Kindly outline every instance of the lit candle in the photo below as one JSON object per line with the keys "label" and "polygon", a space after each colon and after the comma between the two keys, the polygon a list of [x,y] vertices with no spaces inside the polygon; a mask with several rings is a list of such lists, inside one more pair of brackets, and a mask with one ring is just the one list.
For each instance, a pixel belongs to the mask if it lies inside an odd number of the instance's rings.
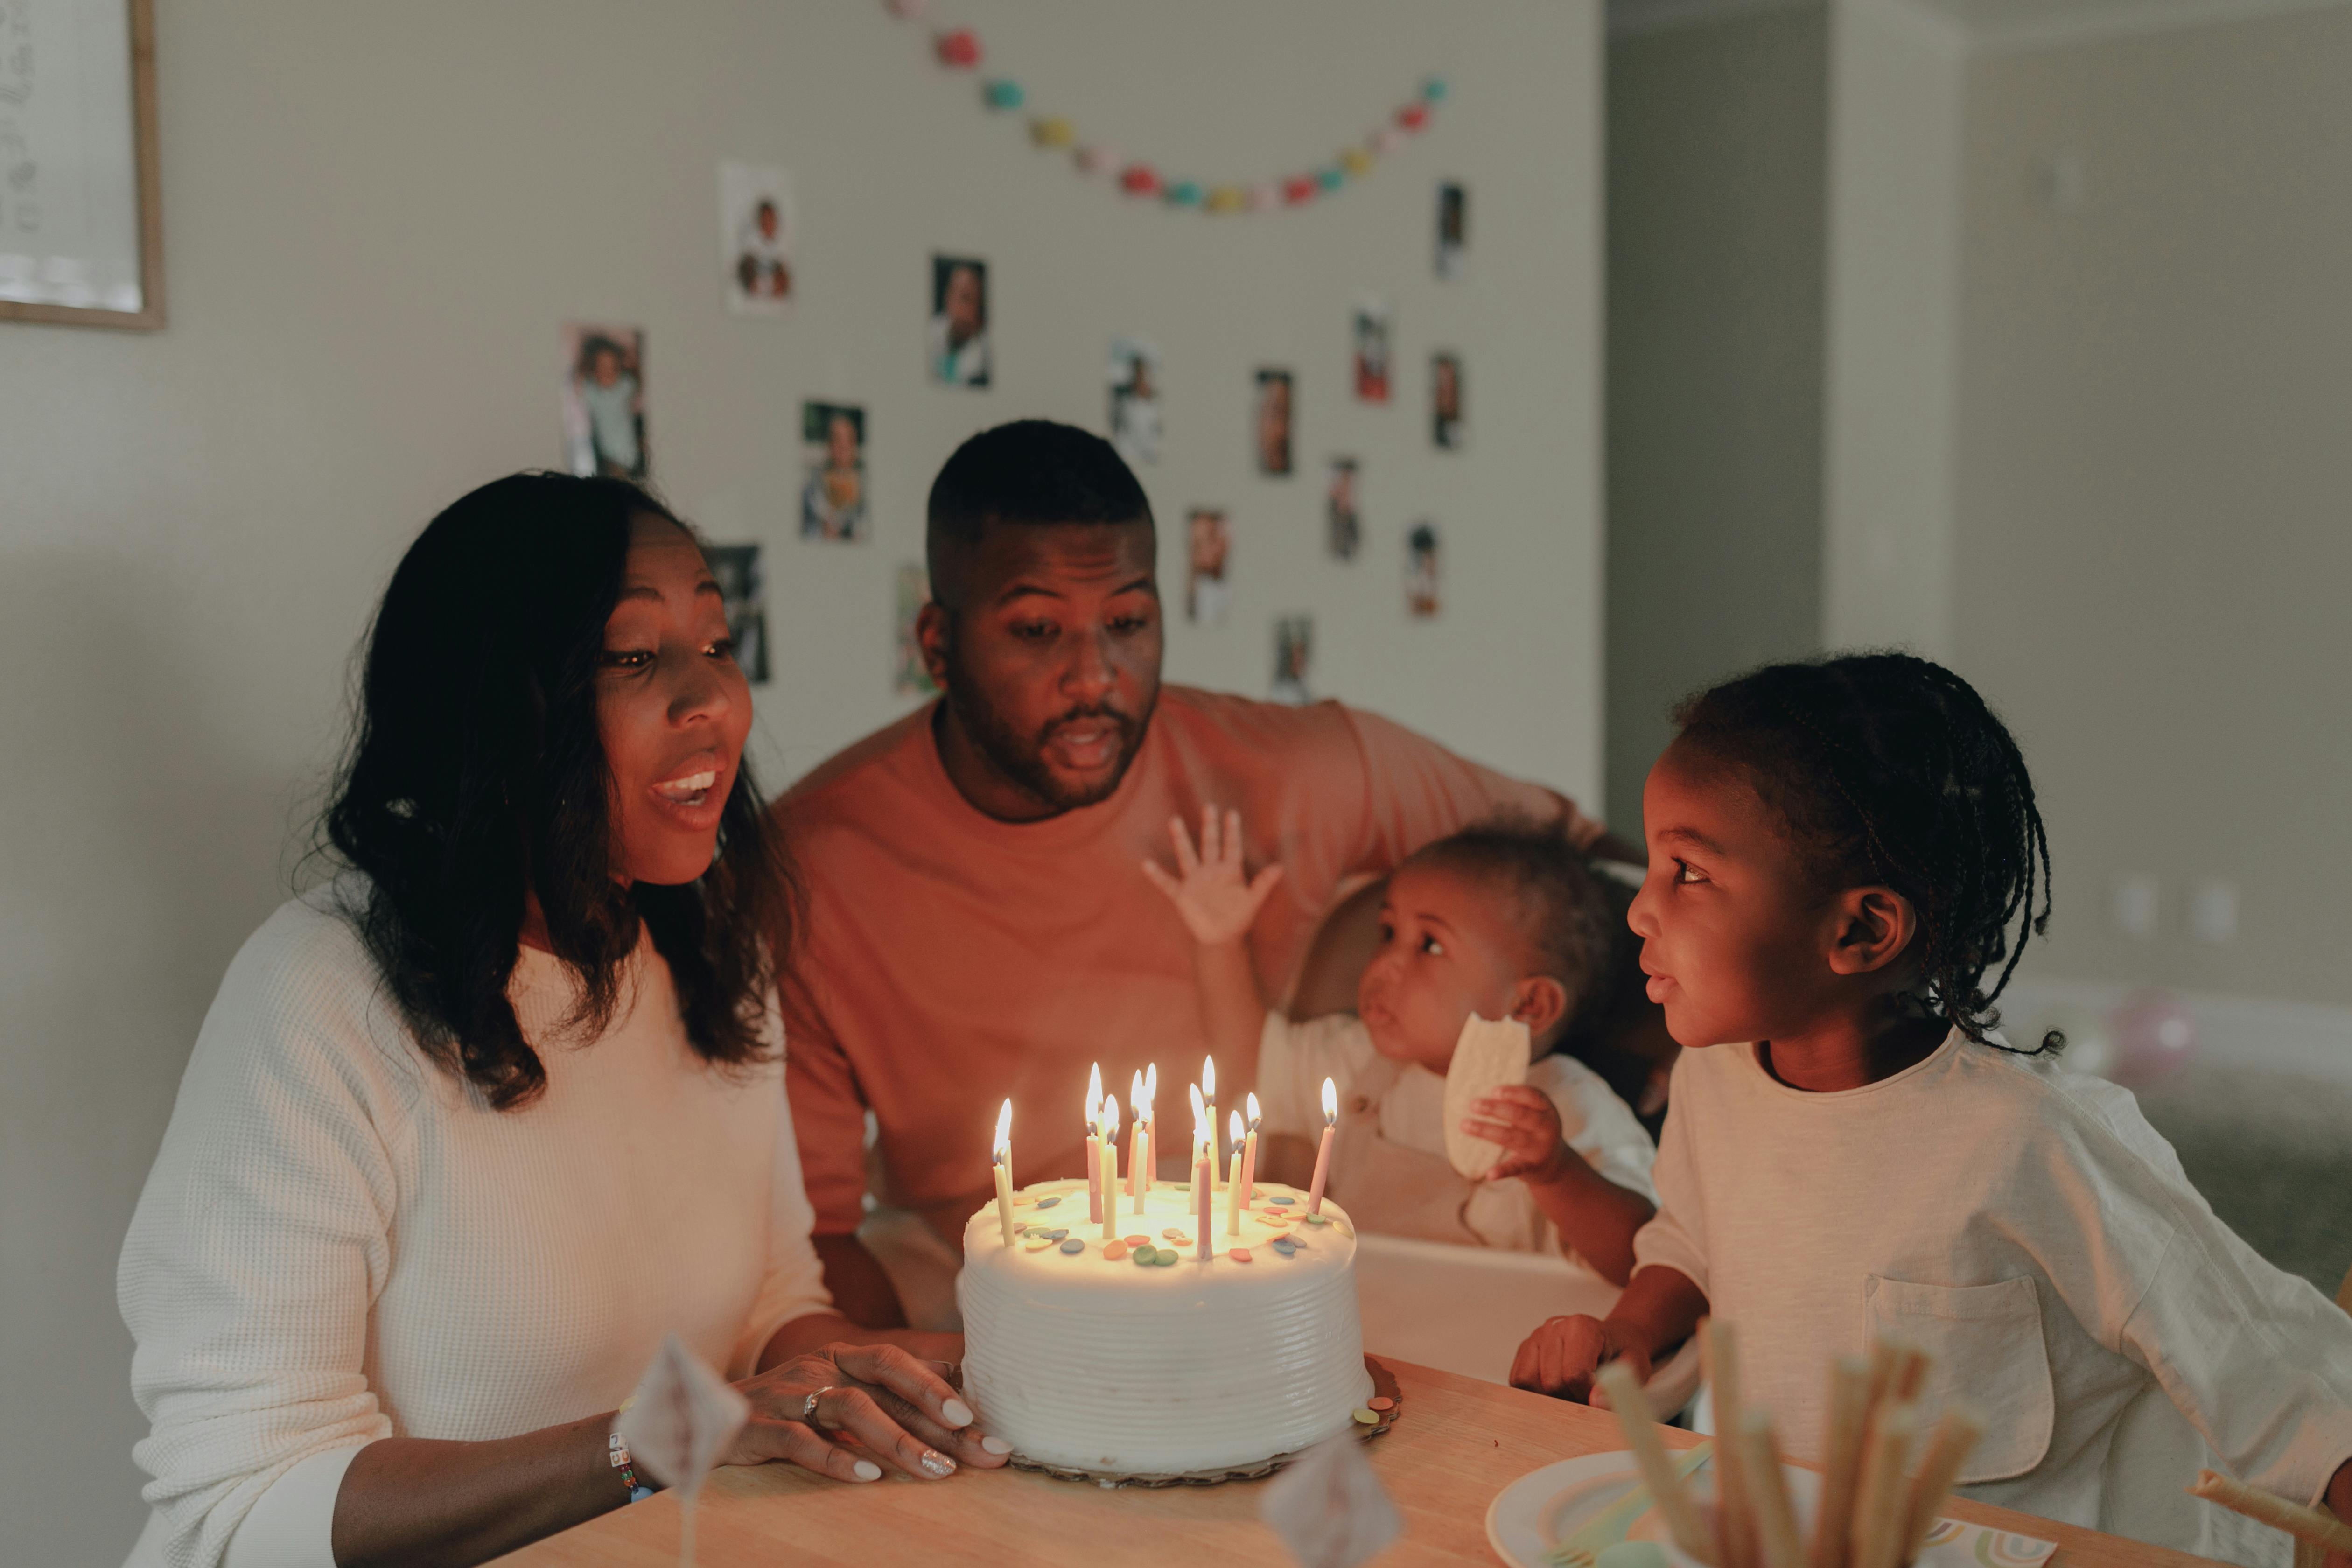
{"label": "lit candle", "polygon": [[1087,1132],[1086,1172],[1089,1192],[1090,1220],[1098,1224],[1103,1218],[1103,1196],[1099,1184],[1099,1140],[1098,1119],[1103,1094],[1099,1064],[1096,1062],[1091,1068],[1083,1116]]}
{"label": "lit candle", "polygon": [[1014,1239],[1011,1212],[1013,1205],[1013,1189],[1010,1175],[1010,1128],[1012,1117],[1012,1103],[1009,1098],[1003,1104],[997,1124],[993,1148],[992,1166],[998,1212],[1003,1240],[1006,1247],[1011,1248]]}
{"label": "lit candle", "polygon": [[1311,1184],[1307,1214],[1318,1215],[1328,1174],[1337,1116],[1337,1099],[1335,1082],[1328,1076],[1323,1082],[1321,1098],[1327,1124],[1321,1139]]}
{"label": "lit candle", "polygon": [[1227,1188],[1227,1235],[1236,1237],[1240,1235],[1240,1218],[1243,1204],[1243,1185],[1240,1168],[1244,1139],[1242,1117],[1238,1110],[1228,1112],[1231,1152],[1231,1165]]}
{"label": "lit candle", "polygon": [[1103,1197],[1101,1220],[1103,1239],[1117,1239],[1116,1220],[1118,1141],[1120,1110],[1116,1097],[1107,1095],[1103,1101],[1098,1125],[1100,1130],[1100,1155],[1099,1185]]}
{"label": "lit candle", "polygon": [[1136,1111],[1140,1135],[1140,1152],[1134,1175],[1138,1191],[1137,1215],[1139,1218],[1143,1213],[1142,1202],[1150,1196],[1153,1182],[1156,1136],[1156,1118],[1155,1108],[1157,1076],[1156,1064],[1148,1064],[1139,1107]]}
{"label": "lit candle", "polygon": [[1217,1108],[1213,1057],[1204,1057],[1203,1071],[1200,1085],[1205,1107],[1205,1124],[1211,1147],[1213,1183],[1216,1179],[1217,1166],[1215,1145],[1216,1111]]}
{"label": "lit candle", "polygon": [[1242,1164],[1243,1204],[1244,1207],[1255,1201],[1255,1156],[1260,1121],[1260,1111],[1257,1100],[1254,1092],[1246,1096],[1247,1111],[1245,1142]]}
{"label": "lit candle", "polygon": [[1214,1141],[1199,1084],[1190,1086],[1193,1122],[1193,1188],[1199,1225],[1197,1258],[1205,1262],[1213,1256],[1211,1234],[1213,1225]]}
{"label": "lit candle", "polygon": [[1129,1165],[1126,1180],[1126,1189],[1131,1202],[1137,1204],[1134,1212],[1140,1215],[1139,1184],[1141,1162],[1141,1141],[1143,1134],[1143,1075],[1139,1071],[1132,1075],[1129,1109],[1133,1118],[1129,1129]]}

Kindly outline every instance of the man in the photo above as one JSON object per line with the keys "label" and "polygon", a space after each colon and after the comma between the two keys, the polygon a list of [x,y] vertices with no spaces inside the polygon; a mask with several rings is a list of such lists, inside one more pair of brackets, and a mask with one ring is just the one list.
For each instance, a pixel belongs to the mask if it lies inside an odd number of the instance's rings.
{"label": "man", "polygon": [[1298,710],[1160,684],[1162,627],[1153,519],[1141,488],[1108,442],[1070,426],[1026,420],[977,435],[950,458],[930,491],[926,546],[933,595],[917,623],[924,659],[945,695],[820,765],[778,805],[812,903],[787,1001],[789,1089],[818,1245],[836,1301],[859,1321],[895,1322],[899,1306],[874,1258],[856,1239],[868,1187],[865,1118],[876,1118],[879,1201],[919,1215],[950,1245],[992,1190],[990,1145],[999,1102],[1013,1099],[1016,1182],[1079,1173],[1088,1065],[1099,1061],[1107,1088],[1126,1100],[1132,1073],[1158,1062],[1160,1129],[1184,1126],[1184,1085],[1199,1074],[1203,1046],[1189,932],[1139,869],[1145,857],[1166,854],[1171,816],[1196,822],[1206,804],[1242,812],[1253,866],[1279,859],[1287,870],[1251,932],[1258,975],[1278,994],[1338,896],[1387,871],[1422,844],[1503,808],[1559,820],[1587,847],[1602,833],[1559,795],[1478,768],[1386,721],[1328,702]]}

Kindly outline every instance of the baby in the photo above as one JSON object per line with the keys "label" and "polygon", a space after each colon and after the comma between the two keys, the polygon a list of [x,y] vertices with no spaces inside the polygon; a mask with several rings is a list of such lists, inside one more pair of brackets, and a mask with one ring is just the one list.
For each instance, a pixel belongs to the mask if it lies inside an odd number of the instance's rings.
{"label": "baby", "polygon": [[[1144,866],[1197,939],[1196,973],[1214,1048],[1226,1059],[1221,1083],[1261,1092],[1263,1169],[1279,1168],[1284,1140],[1320,1140],[1322,1079],[1336,1080],[1340,1108],[1326,1190],[1368,1230],[1475,1246],[1571,1254],[1621,1286],[1631,1273],[1633,1236],[1653,1214],[1652,1142],[1631,1111],[1589,1068],[1554,1050],[1604,968],[1609,932],[1607,909],[1579,853],[1555,832],[1507,821],[1474,827],[1424,847],[1396,869],[1384,890],[1378,946],[1359,984],[1357,1011],[1294,1023],[1264,1005],[1245,946],[1246,931],[1282,873],[1278,864],[1244,875],[1239,814],[1204,810],[1198,849],[1181,818],[1171,823],[1178,871]],[[1475,1102],[1463,1130],[1503,1146],[1504,1156],[1483,1180],[1461,1177],[1445,1157],[1444,1079],[1464,1025],[1472,1016],[1524,1022],[1534,1058],[1527,1080]]]}

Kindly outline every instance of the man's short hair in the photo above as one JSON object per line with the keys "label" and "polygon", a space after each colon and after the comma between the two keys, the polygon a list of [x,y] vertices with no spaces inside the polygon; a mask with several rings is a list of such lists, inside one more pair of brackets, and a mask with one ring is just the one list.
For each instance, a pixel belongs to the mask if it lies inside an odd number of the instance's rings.
{"label": "man's short hair", "polygon": [[1149,500],[1129,468],[1108,441],[1086,430],[1050,421],[1031,418],[1002,425],[971,437],[952,454],[937,477],[928,497],[926,561],[934,596],[950,610],[958,607],[953,556],[978,544],[990,525],[1120,524],[1153,521]]}

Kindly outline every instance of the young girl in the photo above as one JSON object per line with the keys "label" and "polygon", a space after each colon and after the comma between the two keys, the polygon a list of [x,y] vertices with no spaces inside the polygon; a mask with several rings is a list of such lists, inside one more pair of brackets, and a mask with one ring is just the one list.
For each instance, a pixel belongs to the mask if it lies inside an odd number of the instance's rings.
{"label": "young girl", "polygon": [[1746,1329],[1748,1401],[1774,1412],[1792,1458],[1822,1460],[1829,1364],[1879,1334],[1908,1338],[1936,1357],[1926,1405],[1965,1399],[1989,1416],[1989,1431],[1960,1479],[1973,1498],[2240,1562],[2286,1561],[2287,1540],[2181,1494],[2204,1464],[2298,1500],[2352,1506],[2352,1321],[2308,1284],[2266,1264],[2215,1217],[2126,1090],[2060,1069],[2053,1047],[2021,1050],[1998,1034],[1992,1003],[2048,915],[2048,852],[2030,779],[2013,739],[1965,681],[1924,659],[1889,653],[1767,668],[1688,701],[1644,791],[1650,874],[1630,913],[1653,999],[1681,1045],[1655,1174],[1661,1211],[1636,1240],[1637,1272],[1608,1319],[1554,1318],[1520,1348],[1514,1383],[1584,1399],[1598,1363],[1622,1358],[1638,1374],[1710,1312]]}
{"label": "young girl", "polygon": [[[1475,827],[1427,846],[1400,866],[1385,889],[1379,947],[1359,983],[1358,1011],[1294,1024],[1264,1005],[1244,943],[1251,921],[1281,874],[1278,864],[1244,878],[1240,816],[1204,811],[1198,852],[1181,819],[1171,823],[1179,874],[1145,863],[1199,942],[1196,971],[1230,1105],[1254,1082],[1263,1095],[1261,1137],[1269,1175],[1283,1159],[1277,1138],[1310,1151],[1326,1126],[1319,1091],[1327,1075],[1338,1085],[1340,1114],[1326,1189],[1365,1229],[1464,1244],[1574,1254],[1618,1285],[1633,1267],[1633,1237],[1653,1212],[1648,1171],[1655,1152],[1631,1111],[1590,1068],[1553,1049],[1598,978],[1608,942],[1603,904],[1578,853],[1559,833],[1504,824]],[[1483,1181],[1459,1176],[1444,1155],[1444,1081],[1464,1024],[1472,1015],[1526,1023],[1534,1056],[1528,1080],[1479,1101],[1464,1129],[1502,1145],[1506,1154]]]}

